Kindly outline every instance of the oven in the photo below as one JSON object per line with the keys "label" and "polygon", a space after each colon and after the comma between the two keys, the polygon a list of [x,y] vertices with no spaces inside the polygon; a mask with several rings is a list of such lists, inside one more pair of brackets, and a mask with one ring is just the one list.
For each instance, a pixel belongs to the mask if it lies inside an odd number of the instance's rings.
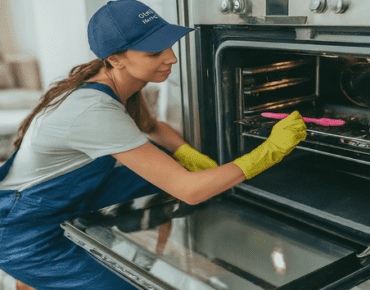
{"label": "oven", "polygon": [[[278,119],[262,116],[266,113],[287,114],[297,110],[306,118],[307,138],[279,163],[253,178],[242,183],[202,204],[190,206],[161,193],[112,206],[63,224],[65,236],[84,248],[104,265],[140,289],[241,289],[254,290],[267,289],[294,290],[341,289],[366,290],[370,288],[370,124],[370,1],[314,0],[308,1],[290,0],[178,0],[181,24],[195,27],[195,32],[180,42],[183,128],[185,139],[196,148],[223,165],[251,151],[267,139]],[[322,118],[345,121],[339,125],[319,124]]]}

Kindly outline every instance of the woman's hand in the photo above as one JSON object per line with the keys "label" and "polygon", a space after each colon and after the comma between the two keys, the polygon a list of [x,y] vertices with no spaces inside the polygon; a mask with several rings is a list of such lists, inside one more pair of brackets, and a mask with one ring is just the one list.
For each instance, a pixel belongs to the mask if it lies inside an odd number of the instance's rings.
{"label": "woman's hand", "polygon": [[199,152],[193,148],[188,144],[184,144],[176,151],[174,155],[179,161],[181,166],[186,167],[189,171],[194,172],[201,170],[207,169],[214,168],[218,167],[218,164],[213,160],[207,156]]}
{"label": "woman's hand", "polygon": [[232,162],[242,170],[246,178],[249,179],[259,174],[279,162],[294,149],[297,144],[305,139],[307,134],[306,131],[306,126],[302,119],[301,115],[296,111],[287,117],[279,122],[274,126],[268,139],[258,147],[251,152],[237,159]]}
{"label": "woman's hand", "polygon": [[288,154],[294,149],[297,144],[305,139],[307,135],[306,130],[306,126],[301,116],[298,111],[295,111],[287,117],[283,119],[276,124],[274,126],[268,140],[278,147],[284,154]]}

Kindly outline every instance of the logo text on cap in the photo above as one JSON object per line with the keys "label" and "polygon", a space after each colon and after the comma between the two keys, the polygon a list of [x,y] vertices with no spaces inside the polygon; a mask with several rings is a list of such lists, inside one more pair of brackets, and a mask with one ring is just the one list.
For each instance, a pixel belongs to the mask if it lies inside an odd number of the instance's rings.
{"label": "logo text on cap", "polygon": [[[154,19],[158,19],[158,16],[150,9],[148,10],[147,11],[140,14],[138,16],[144,20],[141,21],[145,24],[149,22]],[[151,17],[144,19],[145,17],[149,16]],[[150,15],[153,14],[154,14],[154,15]]]}

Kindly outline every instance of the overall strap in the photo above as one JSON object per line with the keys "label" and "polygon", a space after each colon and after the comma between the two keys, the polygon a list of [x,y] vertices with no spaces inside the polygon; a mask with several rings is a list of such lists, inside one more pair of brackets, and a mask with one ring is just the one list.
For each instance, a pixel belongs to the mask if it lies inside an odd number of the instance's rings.
{"label": "overall strap", "polygon": [[119,98],[118,97],[113,91],[110,87],[104,84],[95,82],[85,82],[78,88],[86,88],[95,89],[103,92],[109,95],[113,98],[119,102],[120,102]]}
{"label": "overall strap", "polygon": [[12,164],[17,153],[19,149],[17,149],[13,154],[6,162],[3,166],[0,167],[0,182],[4,180],[7,175]]}

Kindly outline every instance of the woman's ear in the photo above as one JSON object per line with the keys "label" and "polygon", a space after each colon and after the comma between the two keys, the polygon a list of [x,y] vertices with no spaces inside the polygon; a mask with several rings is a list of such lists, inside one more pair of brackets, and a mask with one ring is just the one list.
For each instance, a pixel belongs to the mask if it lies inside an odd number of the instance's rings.
{"label": "woman's ear", "polygon": [[112,55],[108,57],[107,60],[111,65],[112,67],[117,69],[121,69],[125,67],[123,59],[123,57],[118,55]]}

